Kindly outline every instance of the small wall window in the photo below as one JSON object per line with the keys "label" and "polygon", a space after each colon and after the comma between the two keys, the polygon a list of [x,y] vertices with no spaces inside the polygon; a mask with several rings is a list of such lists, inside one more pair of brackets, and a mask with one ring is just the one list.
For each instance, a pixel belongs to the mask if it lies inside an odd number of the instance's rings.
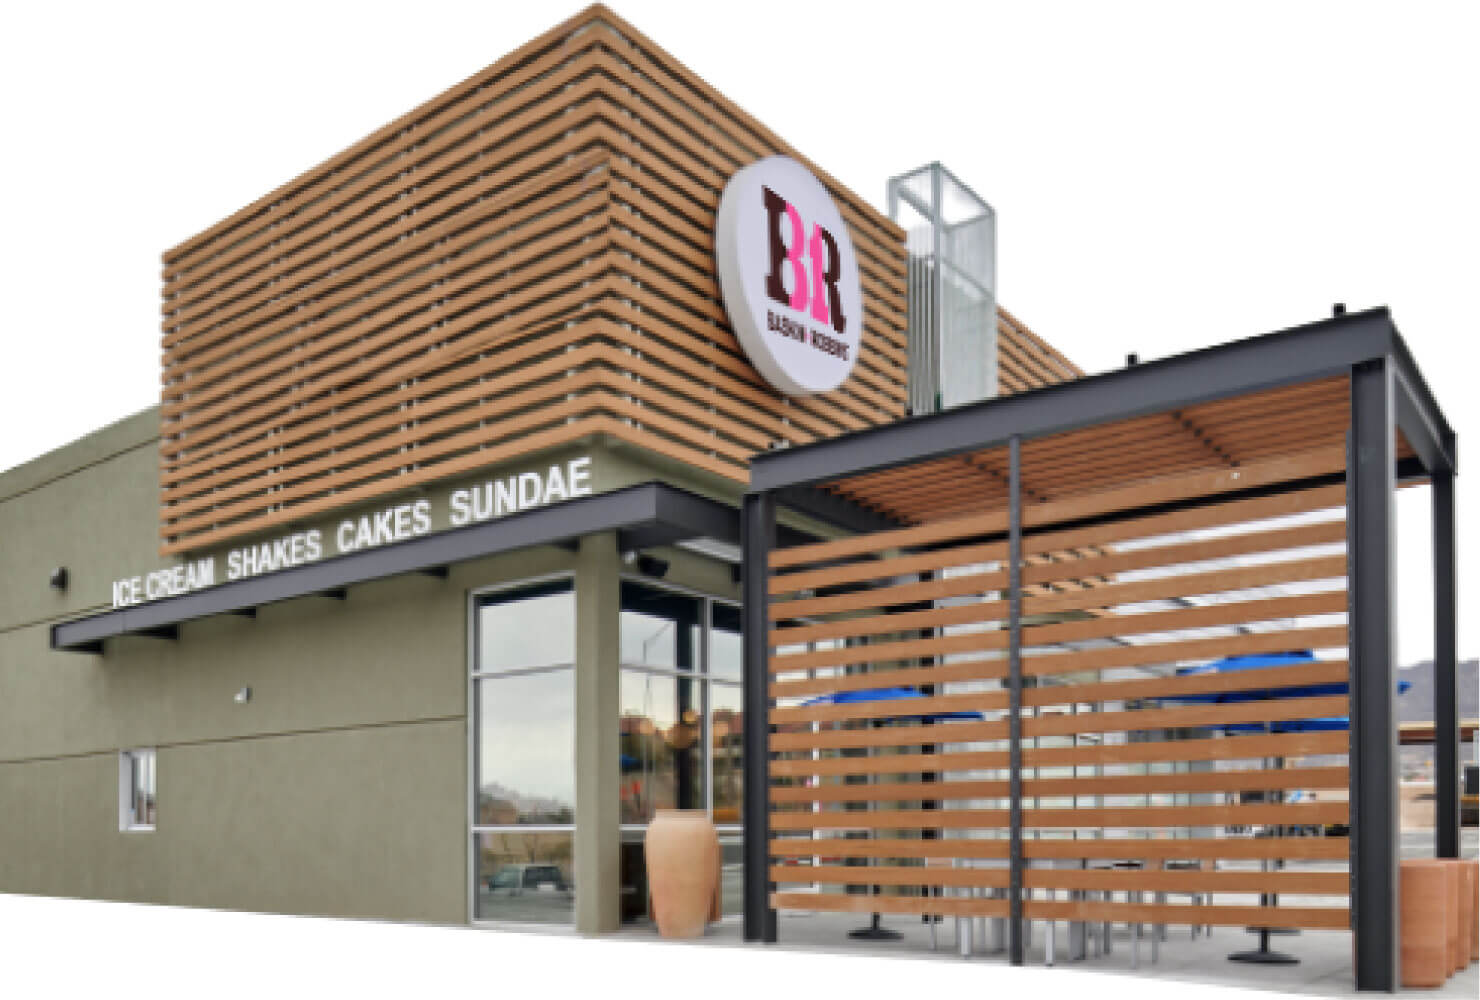
{"label": "small wall window", "polygon": [[155,829],[156,819],[156,751],[152,749],[127,750],[120,754],[119,785],[120,831],[146,831]]}

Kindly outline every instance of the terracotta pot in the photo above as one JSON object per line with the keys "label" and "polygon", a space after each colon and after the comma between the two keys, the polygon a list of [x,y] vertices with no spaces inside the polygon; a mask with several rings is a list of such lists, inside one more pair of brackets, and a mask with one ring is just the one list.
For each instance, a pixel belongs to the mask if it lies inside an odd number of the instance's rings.
{"label": "terracotta pot", "polygon": [[1466,881],[1463,871],[1464,861],[1456,859],[1442,859],[1449,874],[1451,895],[1453,899],[1450,929],[1451,935],[1449,957],[1452,972],[1456,972],[1468,965],[1468,942],[1466,938],[1465,899]]}
{"label": "terracotta pot", "polygon": [[1451,869],[1458,912],[1458,919],[1452,959],[1456,972],[1466,967],[1474,960],[1474,954],[1477,947],[1477,901],[1476,896],[1477,862],[1473,860],[1446,859],[1445,863]]}
{"label": "terracotta pot", "polygon": [[1480,961],[1480,861],[1470,860],[1467,865],[1468,877],[1468,895],[1471,918],[1469,929],[1470,962]]}
{"label": "terracotta pot", "polygon": [[1406,987],[1435,987],[1444,984],[1451,971],[1451,923],[1455,899],[1449,867],[1437,859],[1405,859],[1400,862],[1399,893],[1400,897],[1400,957],[1402,985]]}
{"label": "terracotta pot", "polygon": [[660,810],[647,829],[644,848],[653,917],[662,936],[672,938],[690,938],[702,936],[709,920],[718,914],[720,851],[716,830],[706,813],[701,810]]}

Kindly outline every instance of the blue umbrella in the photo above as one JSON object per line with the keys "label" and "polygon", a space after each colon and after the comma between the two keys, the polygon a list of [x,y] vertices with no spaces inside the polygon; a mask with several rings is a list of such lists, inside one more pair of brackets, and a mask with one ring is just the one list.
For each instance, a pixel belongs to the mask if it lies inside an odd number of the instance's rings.
{"label": "blue umbrella", "polygon": [[[844,704],[891,700],[918,699],[926,696],[913,688],[899,687],[837,692],[807,700],[802,705],[807,706],[823,704]],[[981,720],[985,718],[981,712],[968,711],[946,711],[948,712],[902,713],[891,717],[897,719],[919,719],[923,721],[950,719],[962,719]]]}
{"label": "blue umbrella", "polygon": [[[808,706],[828,704],[848,704],[878,701],[918,699],[926,696],[913,688],[901,687],[889,687],[854,691],[836,692],[810,699],[801,704]],[[894,719],[918,719],[922,721],[949,719],[964,719],[981,720],[985,718],[980,712],[968,711],[950,711],[923,713],[903,713],[888,717]],[[884,940],[899,938],[899,933],[881,927],[881,920],[879,912],[873,912],[870,925],[849,932],[850,938]],[[875,887],[874,894],[879,894],[879,887]]]}
{"label": "blue umbrella", "polygon": [[[1324,684],[1209,694],[1192,694],[1166,699],[1187,702],[1230,703],[1271,698],[1296,698],[1346,694],[1350,685],[1345,681]],[[1294,652],[1232,656],[1198,666],[1178,669],[1177,674],[1183,676],[1266,668],[1316,662],[1316,658],[1310,650]],[[1287,720],[1266,724],[1249,723],[1229,724],[1219,727],[1228,732],[1266,732],[1283,733],[1333,731],[1347,731],[1350,727],[1350,718],[1342,716],[1309,719]],[[1411,687],[1411,682],[1401,679],[1397,684],[1397,692],[1400,696]]]}

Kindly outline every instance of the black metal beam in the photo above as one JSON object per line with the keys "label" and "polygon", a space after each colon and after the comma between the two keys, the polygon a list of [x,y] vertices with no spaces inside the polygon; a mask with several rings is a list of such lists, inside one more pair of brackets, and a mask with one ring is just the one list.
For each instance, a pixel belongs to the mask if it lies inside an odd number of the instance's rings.
{"label": "black metal beam", "polygon": [[434,568],[514,550],[572,540],[593,532],[638,529],[675,521],[694,537],[728,523],[728,536],[737,537],[735,509],[716,501],[661,483],[651,482],[506,516],[498,519],[319,561],[269,574],[231,581],[195,592],[54,625],[51,629],[51,647],[60,651],[94,651],[92,645],[102,639],[261,606],[280,601],[339,590],[355,584]]}
{"label": "black metal beam", "polygon": [[1021,586],[1022,544],[1021,439],[1014,435],[1009,441],[1008,625],[1009,747],[1009,910],[1008,924],[1010,964],[1020,965],[1024,963],[1023,901],[1022,740]]}
{"label": "black metal beam", "polygon": [[247,607],[235,608],[225,613],[242,617],[254,619],[257,617],[257,609],[254,605]]}
{"label": "black metal beam", "polygon": [[1458,474],[1456,438],[1401,335],[1394,330],[1392,344],[1387,355],[1397,382],[1396,419],[1405,436],[1430,472],[1446,471],[1452,474]]}
{"label": "black metal beam", "polygon": [[[763,491],[816,484],[861,473],[1002,445],[1015,433],[1024,440],[1349,372],[1354,365],[1399,351],[1407,356],[1386,308],[1327,319],[1314,323],[926,416],[922,416],[812,444],[756,455],[751,462],[751,488]],[[1448,428],[1414,368],[1405,378],[1440,433]]]}
{"label": "black metal beam", "polygon": [[1397,735],[1394,705],[1394,597],[1395,389],[1392,367],[1384,360],[1361,363],[1352,369],[1347,498],[1351,746],[1350,755],[1350,865],[1356,989],[1395,991],[1399,984],[1399,913],[1398,902],[1399,806],[1397,798]]}
{"label": "black metal beam", "polygon": [[346,601],[348,598],[348,589],[345,587],[336,587],[323,591],[321,595],[327,598],[340,601]]}
{"label": "black metal beam", "polygon": [[135,634],[142,636],[172,641],[178,640],[179,636],[178,626],[170,624],[156,626],[151,628],[138,630]]}
{"label": "black metal beam", "polygon": [[839,495],[811,487],[797,487],[778,490],[775,495],[778,504],[817,520],[853,533],[864,534],[903,526],[901,522],[866,508]]}
{"label": "black metal beam", "polygon": [[1454,476],[1447,472],[1434,473],[1431,485],[1433,538],[1435,637],[1434,665],[1435,697],[1434,709],[1436,818],[1436,857],[1459,858],[1460,836],[1459,794],[1459,715],[1457,675],[1457,631]]}
{"label": "black metal beam", "polygon": [[445,565],[425,568],[419,571],[423,574],[437,579],[444,580],[448,579],[450,572],[450,568]]}
{"label": "black metal beam", "polygon": [[743,765],[744,889],[743,940],[774,943],[777,938],[776,912],[770,907],[769,848],[769,624],[768,605],[769,553],[775,544],[775,504],[772,495],[750,493],[744,497],[742,508],[742,627],[744,678],[743,705],[744,748]]}

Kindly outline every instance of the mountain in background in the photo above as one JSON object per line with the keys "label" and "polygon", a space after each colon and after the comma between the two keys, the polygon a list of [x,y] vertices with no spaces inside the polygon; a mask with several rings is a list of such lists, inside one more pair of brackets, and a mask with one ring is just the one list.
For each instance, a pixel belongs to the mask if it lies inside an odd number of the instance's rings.
{"label": "mountain in background", "polygon": [[[1434,665],[1430,659],[1398,669],[1397,678],[1411,682],[1412,686],[1405,694],[1398,696],[1396,708],[1399,722],[1432,721],[1434,716]],[[1461,719],[1476,718],[1480,711],[1480,659],[1470,659],[1458,663],[1459,715]]]}
{"label": "mountain in background", "polygon": [[[1434,678],[1433,663],[1430,659],[1398,669],[1397,678],[1411,683],[1412,687],[1396,699],[1397,722],[1431,722],[1434,717]],[[1468,659],[1457,664],[1459,715],[1461,721],[1480,717],[1480,660]],[[1401,768],[1404,777],[1428,779],[1432,777],[1434,754],[1432,746],[1406,746],[1400,748]],[[1463,761],[1475,760],[1474,744],[1462,743],[1459,751]]]}
{"label": "mountain in background", "polygon": [[508,788],[496,782],[487,782],[480,788],[479,803],[480,822],[494,824],[528,822],[565,823],[573,822],[573,809],[569,804],[556,799],[522,792]]}

